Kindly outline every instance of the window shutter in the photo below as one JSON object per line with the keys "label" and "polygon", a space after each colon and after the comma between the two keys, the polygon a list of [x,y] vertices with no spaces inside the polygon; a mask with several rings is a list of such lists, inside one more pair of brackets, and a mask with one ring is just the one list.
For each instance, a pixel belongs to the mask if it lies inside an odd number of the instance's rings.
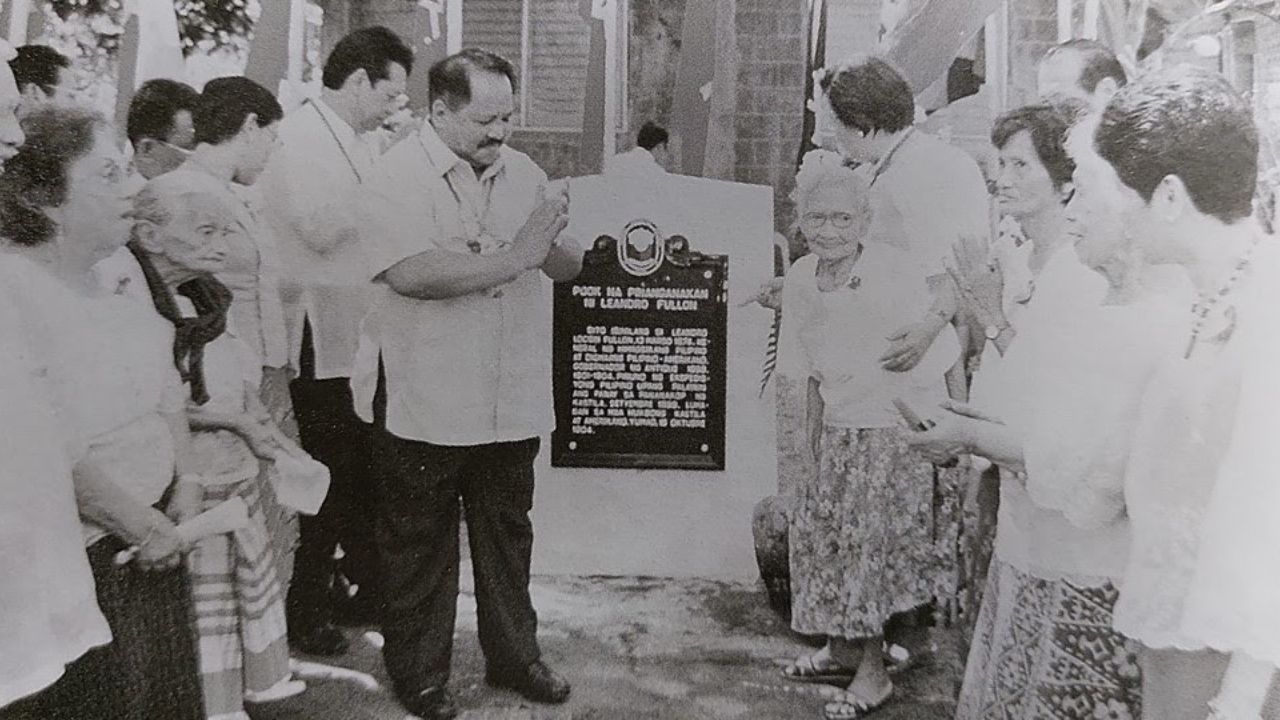
{"label": "window shutter", "polygon": [[528,0],[530,4],[530,66],[527,70],[529,106],[526,110],[526,126],[542,128],[580,128],[582,124],[589,63],[591,25],[581,16],[579,0]]}
{"label": "window shutter", "polygon": [[[463,0],[463,47],[480,47],[503,56],[518,69],[518,82],[528,86],[516,96],[527,98],[528,106],[524,108],[524,126],[538,128],[579,129],[582,123],[589,62],[591,26],[580,14],[580,0]],[[522,21],[525,2],[529,5],[529,39],[528,66],[523,66]]]}
{"label": "window shutter", "polygon": [[518,79],[523,75],[521,66],[522,0],[466,0],[462,4],[463,22],[462,26],[463,46],[481,48],[497,54],[509,61],[517,70]]}

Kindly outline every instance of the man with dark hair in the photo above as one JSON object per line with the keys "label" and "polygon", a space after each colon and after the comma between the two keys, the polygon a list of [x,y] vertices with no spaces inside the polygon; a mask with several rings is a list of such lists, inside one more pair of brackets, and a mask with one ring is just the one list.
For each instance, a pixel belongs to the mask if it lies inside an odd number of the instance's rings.
{"label": "man with dark hair", "polygon": [[[1095,149],[1114,168],[1120,180],[1150,204],[1159,186],[1176,184],[1198,211],[1227,226],[1251,216],[1258,166],[1258,133],[1247,103],[1219,76],[1200,76],[1188,73],[1159,84],[1148,82],[1131,92],[1114,98],[1104,111],[1095,136]],[[1168,242],[1195,242],[1195,237],[1170,237]],[[1176,93],[1194,91],[1198,94],[1182,96]]]}
{"label": "man with dark hair", "polygon": [[[148,180],[172,171],[181,166],[196,145],[193,116],[201,95],[189,85],[166,79],[152,79],[139,87],[130,102],[127,120],[127,134],[134,151],[133,161],[141,176]],[[94,270],[102,287],[114,293],[124,295],[145,294],[147,286],[142,271],[132,253],[126,247],[95,265]]]}
{"label": "man with dark hair", "polygon": [[[208,82],[201,93],[193,118],[196,144],[201,145],[220,146],[227,142],[241,137],[248,130],[272,127],[283,118],[283,111],[279,103],[271,92],[257,83],[244,77],[231,76],[214,79]],[[251,178],[243,184],[253,184]]]}
{"label": "man with dark hair", "polygon": [[[355,31],[341,40],[333,49],[326,61],[323,70],[322,81],[325,88],[334,91],[341,90],[358,71],[363,71],[363,79],[371,89],[387,80],[394,81],[382,89],[381,97],[388,101],[395,100],[399,93],[391,94],[397,84],[393,79],[398,77],[402,80],[412,72],[413,62],[413,52],[395,33],[385,27],[375,26]],[[379,115],[376,107],[367,109],[371,117]]]}
{"label": "man with dark hair", "polygon": [[25,45],[17,49],[17,56],[9,62],[23,99],[20,113],[24,114],[37,104],[45,102],[68,102],[74,100],[74,83],[71,76],[71,60],[51,47],[40,45]]}
{"label": "man with dark hair", "polygon": [[1094,40],[1073,39],[1052,47],[1042,58],[1038,66],[1037,85],[1038,91],[1042,96],[1059,95],[1081,99],[1091,105],[1094,109],[1101,110],[1118,89],[1127,83],[1127,75],[1123,66],[1111,49]]}
{"label": "man with dark hair", "polygon": [[1257,181],[1259,138],[1252,108],[1221,75],[1182,68],[1141,79],[1119,91],[1105,108],[1089,142],[1077,149],[1076,198],[1070,209],[1086,230],[1095,222],[1120,222],[1119,232],[1149,265],[1171,265],[1184,271],[1199,301],[1189,308],[1186,340],[1156,374],[1145,393],[1133,449],[1127,460],[1126,496],[1132,543],[1114,618],[1114,628],[1142,643],[1143,718],[1166,720],[1274,717],[1261,709],[1280,659],[1280,626],[1275,617],[1280,581],[1275,562],[1277,492],[1272,469],[1280,452],[1273,433],[1277,422],[1280,307],[1280,262],[1273,237],[1263,232],[1252,208]]}
{"label": "man with dark hair", "polygon": [[177,168],[195,146],[194,114],[201,95],[188,84],[166,79],[153,79],[142,84],[131,99],[127,119],[127,134],[134,150],[134,163],[140,173],[148,180]]}
{"label": "man with dark hair", "polygon": [[541,436],[552,429],[549,280],[571,280],[581,269],[582,249],[560,234],[567,222],[567,198],[562,191],[545,200],[547,175],[526,155],[506,146],[515,107],[514,71],[509,61],[485,51],[469,49],[438,62],[430,71],[430,116],[418,134],[387,152],[371,185],[377,227],[369,235],[369,271],[379,295],[365,324],[354,384],[359,414],[375,424],[374,480],[378,485],[378,542],[384,569],[383,656],[398,697],[408,710],[428,720],[455,717],[457,710],[448,690],[458,588],[460,507],[464,510],[475,578],[479,633],[490,685],[512,688],[533,701],[559,703],[569,698],[570,686],[542,662],[536,635],[538,621],[529,595],[534,469]]}
{"label": "man with dark hair", "polygon": [[[359,192],[370,172],[375,153],[364,138],[400,106],[414,59],[410,48],[387,28],[373,27],[357,30],[340,40],[325,61],[321,94],[292,112],[280,126],[280,143],[258,187],[264,200],[264,216],[279,244],[283,273],[281,283],[289,345],[289,365],[299,373],[289,385],[303,448],[331,470],[329,497],[315,517],[301,517],[301,538],[288,600],[291,645],[312,654],[333,655],[343,652],[348,645],[334,618],[355,623],[375,622],[378,602],[378,554],[374,545],[368,428],[354,413],[350,385],[360,322],[366,313],[371,291],[367,275]],[[346,593],[347,581],[356,594],[337,606],[335,596]],[[344,556],[340,568],[334,552],[340,543]]]}
{"label": "man with dark hair", "polygon": [[606,159],[604,169],[605,174],[629,173],[644,174],[665,174],[670,159],[669,146],[669,134],[666,129],[650,121],[643,124],[637,135],[637,146],[631,150]]}
{"label": "man with dark hair", "polygon": [[637,146],[652,151],[661,146],[667,145],[669,138],[668,132],[665,128],[661,127],[651,121],[645,123],[641,128],[637,135]]}

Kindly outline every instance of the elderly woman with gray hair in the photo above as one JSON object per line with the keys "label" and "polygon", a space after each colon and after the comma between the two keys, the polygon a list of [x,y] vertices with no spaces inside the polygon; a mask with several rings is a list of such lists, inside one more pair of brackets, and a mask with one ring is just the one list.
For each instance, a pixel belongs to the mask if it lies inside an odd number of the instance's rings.
{"label": "elderly woman with gray hair", "polygon": [[232,293],[212,278],[226,267],[234,235],[244,231],[237,220],[237,199],[214,177],[196,173],[171,173],[151,180],[135,198],[132,248],[141,262],[156,309],[176,326],[179,339],[198,336],[209,341],[195,354],[187,354],[188,412],[193,428],[189,456],[199,469],[201,510],[209,510],[236,497],[248,507],[249,525],[232,533],[210,536],[195,543],[188,559],[193,588],[206,712],[213,720],[247,720],[243,703],[272,701],[302,691],[303,684],[291,681],[282,586],[262,495],[269,479],[310,461],[279,429],[259,399],[262,368],[259,356],[237,335],[234,320],[227,315]]}
{"label": "elderly woman with gray hair", "polygon": [[883,345],[866,339],[890,337],[896,329],[929,316],[936,298],[909,252],[869,234],[872,216],[867,176],[846,167],[836,153],[811,152],[797,177],[796,204],[810,253],[795,263],[783,288],[782,367],[808,382],[807,432],[818,473],[800,482],[790,533],[794,630],[828,638],[828,645],[813,656],[799,658],[786,674],[796,679],[815,679],[843,674],[851,680],[844,698],[826,706],[827,718],[854,718],[887,702],[894,691],[882,657],[884,627],[892,616],[954,595],[957,578],[958,493],[940,491],[938,469],[909,452],[899,406],[931,409],[948,398],[944,375],[959,359],[960,347],[955,333],[940,333],[911,370],[893,372],[882,367]]}

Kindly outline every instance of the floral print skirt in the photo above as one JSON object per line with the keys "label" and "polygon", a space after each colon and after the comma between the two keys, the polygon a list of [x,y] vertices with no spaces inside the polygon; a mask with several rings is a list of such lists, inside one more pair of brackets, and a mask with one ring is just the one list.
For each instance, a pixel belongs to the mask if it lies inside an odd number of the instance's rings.
{"label": "floral print skirt", "polygon": [[1141,676],[1137,659],[1138,645],[1112,628],[1112,612],[1119,593],[1111,582],[1078,583],[1068,579],[1040,579],[1001,561],[998,555],[992,560],[958,705],[956,720],[1139,720],[1141,716]]}
{"label": "floral print skirt", "polygon": [[799,484],[789,535],[793,611],[792,626],[799,633],[853,639],[879,636],[891,616],[937,601],[949,604],[956,597],[958,573],[959,492],[955,473],[937,469],[907,448],[905,430],[894,428],[855,429],[827,427],[823,430],[818,473]]}

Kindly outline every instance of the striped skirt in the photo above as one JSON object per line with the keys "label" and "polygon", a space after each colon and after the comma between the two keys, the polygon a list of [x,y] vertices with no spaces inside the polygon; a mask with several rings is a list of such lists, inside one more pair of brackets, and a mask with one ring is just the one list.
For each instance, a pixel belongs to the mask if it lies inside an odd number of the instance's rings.
{"label": "striped skirt", "polygon": [[199,663],[208,720],[250,720],[244,710],[244,692],[262,692],[290,677],[283,594],[257,478],[243,482],[205,487],[204,509],[208,509],[239,495],[249,508],[249,526],[235,533],[210,537],[198,543],[188,558],[198,635]]}

